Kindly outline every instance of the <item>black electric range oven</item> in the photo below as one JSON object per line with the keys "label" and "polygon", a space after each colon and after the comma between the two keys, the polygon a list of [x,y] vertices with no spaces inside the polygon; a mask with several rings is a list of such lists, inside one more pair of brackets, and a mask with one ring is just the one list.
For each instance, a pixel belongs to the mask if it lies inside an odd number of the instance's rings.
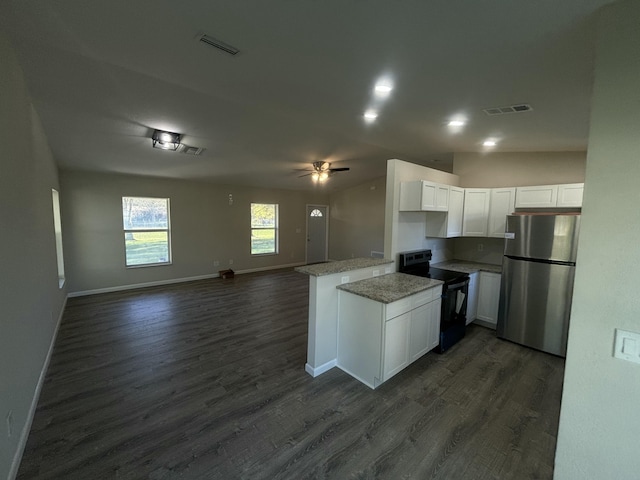
{"label": "black electric range oven", "polygon": [[465,336],[466,318],[469,278],[468,274],[430,267],[429,263],[432,257],[432,250],[422,250],[418,251],[399,253],[399,272],[443,281],[440,330],[440,341],[436,351],[443,353]]}

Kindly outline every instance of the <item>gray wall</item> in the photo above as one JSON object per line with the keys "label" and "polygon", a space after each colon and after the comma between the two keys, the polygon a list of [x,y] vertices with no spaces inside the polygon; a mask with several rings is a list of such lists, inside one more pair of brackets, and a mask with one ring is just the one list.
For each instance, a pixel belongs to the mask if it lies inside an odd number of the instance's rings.
{"label": "gray wall", "polygon": [[385,191],[386,177],[381,177],[357,186],[343,190],[331,194],[330,213],[330,222],[329,259],[340,260],[356,257],[369,257],[372,251],[384,252],[384,233]]}
{"label": "gray wall", "polygon": [[[70,293],[86,292],[117,287],[212,275],[225,268],[241,271],[261,269],[304,263],[306,243],[306,203],[328,203],[327,195],[303,191],[273,190],[245,187],[216,185],[200,182],[120,175],[62,171],[60,178],[63,193],[63,228],[67,274]],[[126,269],[121,200],[123,196],[170,197],[172,265]],[[279,203],[279,255],[250,256],[250,204],[252,203]],[[229,194],[233,195],[233,205],[229,204]],[[213,266],[216,260],[220,262],[219,266]]]}
{"label": "gray wall", "polygon": [[513,152],[499,153],[455,153],[453,163],[453,173],[460,177],[460,186],[467,187],[485,188],[572,183],[584,183],[586,163],[586,152]]}
{"label": "gray wall", "polygon": [[[51,189],[58,188],[57,171],[38,117],[32,107],[23,77],[13,50],[0,34],[0,144],[3,150],[0,159],[0,271],[3,275],[0,296],[0,478],[8,478],[12,463],[19,456],[30,425],[30,409],[64,303],[67,291],[58,287]],[[12,411],[13,431],[9,437],[6,417]]]}
{"label": "gray wall", "polygon": [[640,18],[640,1],[615,3],[604,10],[600,19],[585,190],[580,238],[555,467],[555,479],[606,479],[628,480],[640,478],[639,431],[640,365],[613,358],[614,329],[619,328],[640,333],[640,298],[638,294],[640,257],[640,134],[640,30],[637,23]]}

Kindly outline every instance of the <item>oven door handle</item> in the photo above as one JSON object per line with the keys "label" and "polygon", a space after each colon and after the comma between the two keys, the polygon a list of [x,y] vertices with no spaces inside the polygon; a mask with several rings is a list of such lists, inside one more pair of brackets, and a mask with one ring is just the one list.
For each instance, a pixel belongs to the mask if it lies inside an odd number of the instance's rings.
{"label": "oven door handle", "polygon": [[462,288],[470,283],[468,282],[470,281],[466,280],[465,281],[451,285],[447,285],[446,288],[448,290],[453,290]]}

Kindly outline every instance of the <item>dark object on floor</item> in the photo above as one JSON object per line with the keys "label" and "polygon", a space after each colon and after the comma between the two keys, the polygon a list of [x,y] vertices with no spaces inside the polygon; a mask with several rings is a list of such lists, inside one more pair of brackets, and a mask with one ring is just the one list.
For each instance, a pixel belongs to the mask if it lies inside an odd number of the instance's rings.
{"label": "dark object on floor", "polygon": [[231,269],[227,269],[225,270],[220,270],[219,273],[219,277],[223,279],[235,278],[234,277],[234,271]]}

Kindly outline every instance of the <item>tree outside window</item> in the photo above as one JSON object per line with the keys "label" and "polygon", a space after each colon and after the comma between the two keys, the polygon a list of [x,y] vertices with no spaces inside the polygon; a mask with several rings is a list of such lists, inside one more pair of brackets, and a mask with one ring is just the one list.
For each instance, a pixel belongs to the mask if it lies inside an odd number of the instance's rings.
{"label": "tree outside window", "polygon": [[278,204],[269,204],[251,203],[251,255],[257,255],[278,254]]}
{"label": "tree outside window", "polygon": [[126,267],[132,267],[170,264],[171,260],[169,210],[169,198],[122,197],[124,235],[126,255]]}

